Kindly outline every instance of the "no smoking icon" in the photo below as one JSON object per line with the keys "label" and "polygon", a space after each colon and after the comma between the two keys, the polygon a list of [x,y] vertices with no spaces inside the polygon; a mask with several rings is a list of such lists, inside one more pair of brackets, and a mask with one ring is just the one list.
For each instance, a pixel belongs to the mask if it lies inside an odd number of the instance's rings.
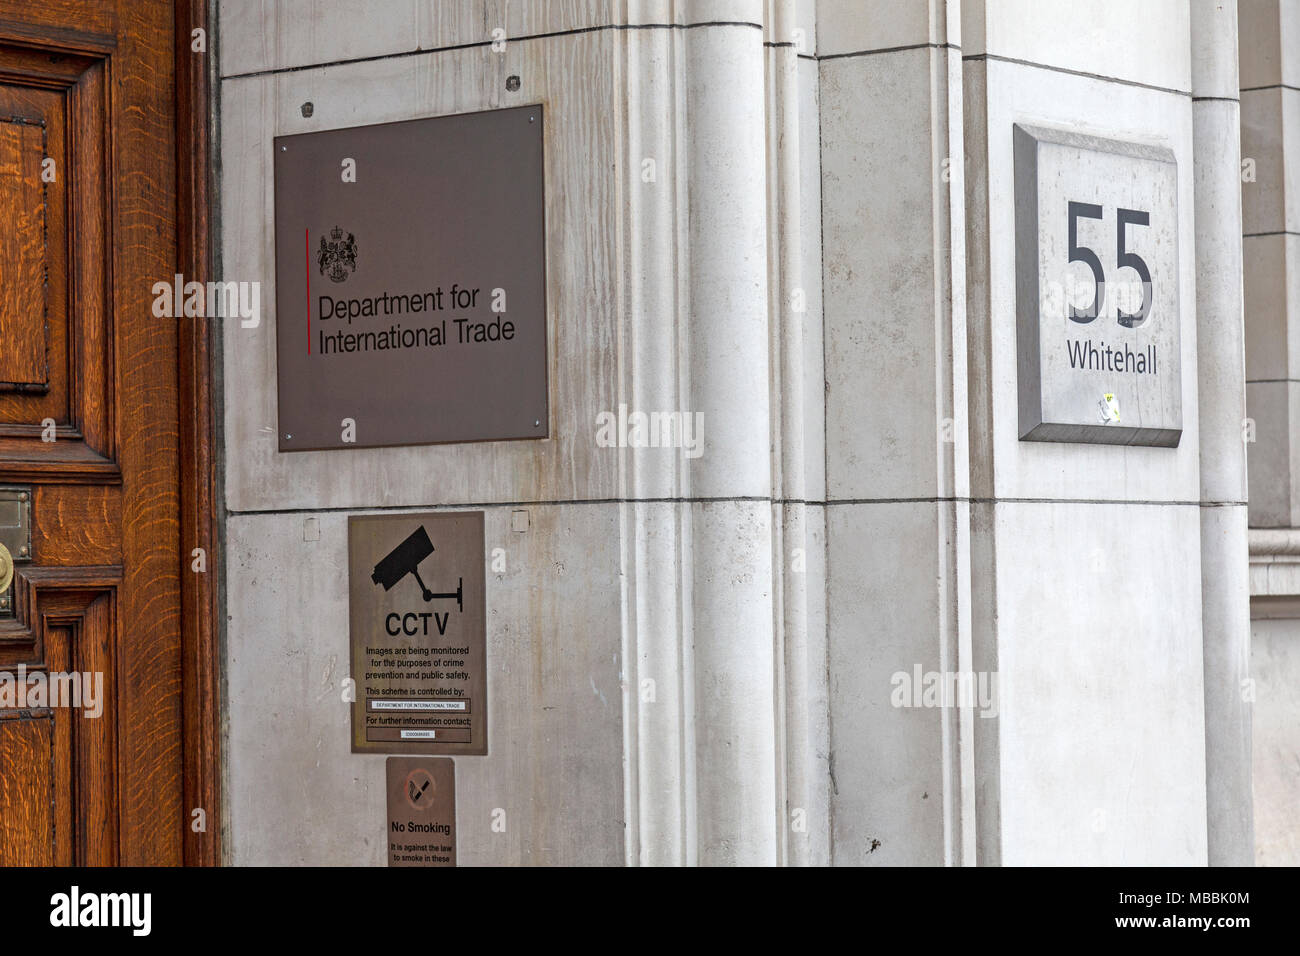
{"label": "no smoking icon", "polygon": [[404,791],[407,801],[412,808],[418,810],[425,810],[431,805],[437,788],[432,776],[425,768],[417,767],[408,774],[405,781]]}

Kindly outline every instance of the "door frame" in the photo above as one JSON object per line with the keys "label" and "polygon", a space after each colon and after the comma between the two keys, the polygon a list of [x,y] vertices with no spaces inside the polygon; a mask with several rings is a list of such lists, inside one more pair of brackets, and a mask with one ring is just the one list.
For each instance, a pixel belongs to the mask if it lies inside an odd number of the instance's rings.
{"label": "door frame", "polygon": [[[181,603],[183,786],[187,818],[182,857],[186,865],[219,866],[221,859],[220,651],[219,606],[221,570],[212,364],[217,353],[213,327],[207,318],[181,318],[178,333],[178,380],[180,459]],[[175,127],[176,131],[177,271],[190,280],[206,283],[213,273],[211,77],[216,68],[216,50],[207,0],[174,0]],[[191,49],[192,30],[203,29],[207,52],[197,56]],[[206,572],[193,573],[191,554],[196,547],[205,550]],[[196,833],[191,815],[196,807],[205,810],[206,830]]]}

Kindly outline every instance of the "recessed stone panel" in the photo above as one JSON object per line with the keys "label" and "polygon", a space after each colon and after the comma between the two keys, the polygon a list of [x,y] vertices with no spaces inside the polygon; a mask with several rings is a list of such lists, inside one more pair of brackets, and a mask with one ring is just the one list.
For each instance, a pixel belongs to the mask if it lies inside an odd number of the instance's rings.
{"label": "recessed stone panel", "polygon": [[1109,140],[1068,131],[1017,125],[1014,130],[1019,434],[1022,440],[1177,446],[1182,433],[1177,168],[1173,153],[1163,147]]}

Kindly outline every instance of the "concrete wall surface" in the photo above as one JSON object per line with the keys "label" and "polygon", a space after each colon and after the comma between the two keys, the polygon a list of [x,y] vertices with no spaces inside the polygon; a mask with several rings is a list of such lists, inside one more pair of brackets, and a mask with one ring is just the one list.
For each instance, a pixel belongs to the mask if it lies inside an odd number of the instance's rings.
{"label": "concrete wall surface", "polygon": [[1256,844],[1255,863],[1261,866],[1300,866],[1300,840],[1295,829],[1295,807],[1300,804],[1300,749],[1297,745],[1295,730],[1300,724],[1300,629],[1294,619],[1258,619],[1252,622],[1252,670],[1257,675],[1254,729],[1254,793]]}
{"label": "concrete wall surface", "polygon": [[1249,477],[1249,587],[1253,622],[1248,687],[1254,697],[1253,785],[1256,820],[1256,862],[1261,865],[1300,866],[1300,844],[1296,832],[1297,784],[1295,690],[1297,654],[1300,650],[1300,468],[1300,278],[1300,3],[1295,0],[1261,0],[1240,4],[1239,75],[1245,351]]}
{"label": "concrete wall surface", "polygon": [[[1236,25],[1235,4],[1117,0],[414,0],[219,0],[220,243],[223,277],[262,282],[263,323],[225,325],[223,347],[228,861],[239,864],[371,864],[386,862],[384,758],[348,752],[348,515],[472,509],[486,512],[487,569],[489,755],[456,757],[459,862],[463,864],[736,865],[1207,864],[1250,855],[1250,716],[1235,692],[1249,655],[1240,198],[1235,34],[1218,37],[1213,15]],[[546,440],[292,453],[277,450],[273,137],[528,104],[544,104],[550,435]],[[1064,129],[1168,150],[1176,164],[1181,439],[1175,448],[1018,440],[1014,124]],[[621,407],[703,416],[702,451],[601,446],[596,417]],[[974,703],[926,697],[927,674],[969,676]],[[1277,680],[1295,666],[1279,637],[1255,653]],[[1290,492],[1263,495],[1268,520],[1289,521]],[[1268,747],[1287,747],[1275,696]],[[1259,109],[1276,118],[1291,102],[1273,94]],[[1260,252],[1283,257],[1287,235]]]}

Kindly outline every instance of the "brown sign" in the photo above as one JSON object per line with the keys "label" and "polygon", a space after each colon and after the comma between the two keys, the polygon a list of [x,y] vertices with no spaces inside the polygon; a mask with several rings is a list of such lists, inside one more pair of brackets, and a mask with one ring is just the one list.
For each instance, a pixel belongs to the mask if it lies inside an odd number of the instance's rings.
{"label": "brown sign", "polygon": [[352,713],[352,752],[357,753],[487,754],[487,736],[484,512],[351,517],[349,521],[349,563],[351,675],[356,684]]}
{"label": "brown sign", "polygon": [[454,761],[448,758],[390,757],[386,762],[389,867],[456,866],[456,822]]}
{"label": "brown sign", "polygon": [[533,106],[279,137],[274,140],[275,187],[276,303],[280,451],[548,437],[545,249],[542,106]]}

